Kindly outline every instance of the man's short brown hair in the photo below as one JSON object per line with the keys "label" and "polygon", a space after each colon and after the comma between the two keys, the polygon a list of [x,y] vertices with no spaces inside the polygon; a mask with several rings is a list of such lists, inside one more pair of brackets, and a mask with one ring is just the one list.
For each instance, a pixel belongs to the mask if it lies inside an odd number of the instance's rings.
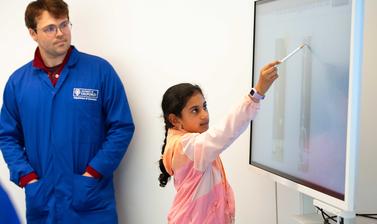
{"label": "man's short brown hair", "polygon": [[30,29],[36,30],[37,24],[36,20],[43,12],[44,11],[48,11],[52,16],[56,18],[60,18],[66,16],[69,18],[69,14],[68,5],[62,0],[37,0],[30,3],[29,4],[26,9],[25,14],[25,23],[27,28],[32,28]]}

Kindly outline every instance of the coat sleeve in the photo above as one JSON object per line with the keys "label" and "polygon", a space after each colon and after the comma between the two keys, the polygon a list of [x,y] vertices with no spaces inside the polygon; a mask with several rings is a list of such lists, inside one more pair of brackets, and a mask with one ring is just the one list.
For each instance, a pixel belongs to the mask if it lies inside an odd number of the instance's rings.
{"label": "coat sleeve", "polygon": [[184,153],[194,162],[194,166],[197,170],[204,171],[219,155],[223,151],[239,137],[246,129],[252,120],[256,115],[261,105],[251,100],[249,96],[245,96],[242,102],[237,106],[233,110],[218,126],[209,129],[201,134],[197,133],[189,133],[182,137],[182,142]]}
{"label": "coat sleeve", "polygon": [[11,80],[9,80],[6,85],[4,92],[3,99],[3,105],[1,110],[0,119],[0,146],[4,159],[7,164],[10,171],[10,180],[18,185],[21,177],[26,175],[34,171],[28,161],[26,153],[24,148],[24,139],[21,121],[20,120],[17,102],[16,99],[16,94],[13,86]]}
{"label": "coat sleeve", "polygon": [[107,63],[105,70],[106,75],[104,77],[102,93],[103,99],[103,104],[102,106],[104,115],[106,130],[106,137],[101,147],[93,159],[90,161],[89,166],[96,170],[98,172],[104,177],[112,175],[112,174],[118,166],[123,157],[126,152],[134,132],[134,125],[126,94],[122,83],[115,71],[110,64]]}

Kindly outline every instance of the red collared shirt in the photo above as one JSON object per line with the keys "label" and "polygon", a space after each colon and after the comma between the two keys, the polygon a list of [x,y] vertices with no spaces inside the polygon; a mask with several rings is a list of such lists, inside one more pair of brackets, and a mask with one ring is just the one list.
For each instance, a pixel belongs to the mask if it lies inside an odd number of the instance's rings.
{"label": "red collared shirt", "polygon": [[39,48],[36,49],[33,62],[33,66],[37,68],[39,68],[46,72],[53,86],[55,87],[56,84],[64,67],[68,60],[71,52],[72,50],[72,45],[68,50],[66,55],[62,63],[59,65],[52,67],[50,67],[46,66],[41,56]]}

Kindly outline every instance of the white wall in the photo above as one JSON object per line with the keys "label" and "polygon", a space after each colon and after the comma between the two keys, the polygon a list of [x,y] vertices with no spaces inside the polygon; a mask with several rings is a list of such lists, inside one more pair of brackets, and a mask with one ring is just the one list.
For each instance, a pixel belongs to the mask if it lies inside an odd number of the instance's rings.
{"label": "white wall", "polygon": [[[252,22],[253,2],[249,0],[166,0],[162,1],[150,0],[83,0],[77,1],[69,0],[71,18],[73,25],[73,43],[79,50],[101,56],[109,60],[116,69],[124,82],[136,125],[136,131],[130,147],[116,174],[116,184],[118,208],[120,222],[133,224],[166,223],[166,215],[174,194],[172,183],[165,189],[159,187],[157,179],[159,172],[157,164],[164,135],[160,104],[163,92],[170,86],[179,82],[192,82],[201,85],[207,98],[212,124],[217,123],[235,102],[248,92],[251,84]],[[269,179],[254,174],[248,164],[249,136],[248,131],[222,155],[228,176],[236,195],[237,223],[275,223],[274,183]],[[2,31],[0,65],[1,70],[0,85],[1,96],[6,81],[11,72],[31,59],[36,45],[31,40],[23,23],[23,15],[27,1],[0,1],[0,12],[0,30]],[[25,212],[23,191],[8,181],[9,175],[4,162],[0,161],[1,182],[5,185],[22,216]]]}
{"label": "white wall", "polygon": [[[201,85],[207,98],[212,124],[217,123],[234,103],[247,93],[251,84],[251,75],[253,0],[166,0],[162,1],[152,0],[82,0],[78,1],[67,0],[70,6],[71,18],[73,25],[73,43],[79,50],[101,56],[109,60],[117,70],[125,85],[136,126],[136,131],[128,152],[116,173],[116,185],[118,208],[120,223],[135,224],[166,223],[166,215],[174,194],[172,183],[164,189],[158,186],[157,177],[159,173],[157,165],[164,132],[160,106],[162,94],[170,86],[179,82],[193,82]],[[282,224],[291,224],[290,215],[302,212],[300,195],[293,190],[280,186],[276,189],[279,201],[275,202],[275,183],[266,177],[257,175],[248,164],[249,151],[249,134],[247,130],[222,156],[229,180],[236,194],[236,218],[238,224],[260,223],[271,224],[277,223]],[[8,76],[18,67],[31,60],[36,46],[29,36],[23,22],[23,14],[28,1],[0,1],[0,28],[1,32],[0,51],[0,97]],[[0,180],[7,190],[24,221],[25,206],[23,190],[9,182],[9,173],[0,155]],[[368,61],[366,73],[372,75],[373,62]],[[375,0],[366,0],[366,4],[376,10]],[[377,23],[370,14],[366,14],[372,24]],[[364,83],[371,90],[373,83]],[[367,132],[363,134],[369,136],[374,132],[370,126],[371,133]],[[371,61],[374,50],[368,52]],[[279,207],[277,215],[275,209],[276,203]]]}

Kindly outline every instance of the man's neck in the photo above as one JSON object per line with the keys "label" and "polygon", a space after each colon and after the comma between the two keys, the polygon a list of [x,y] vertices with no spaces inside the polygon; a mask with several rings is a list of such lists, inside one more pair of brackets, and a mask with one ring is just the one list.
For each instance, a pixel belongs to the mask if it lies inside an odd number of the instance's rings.
{"label": "man's neck", "polygon": [[40,54],[43,61],[45,65],[45,66],[49,67],[53,67],[62,64],[65,57],[67,53],[66,51],[65,54],[53,57],[47,55],[40,51]]}

